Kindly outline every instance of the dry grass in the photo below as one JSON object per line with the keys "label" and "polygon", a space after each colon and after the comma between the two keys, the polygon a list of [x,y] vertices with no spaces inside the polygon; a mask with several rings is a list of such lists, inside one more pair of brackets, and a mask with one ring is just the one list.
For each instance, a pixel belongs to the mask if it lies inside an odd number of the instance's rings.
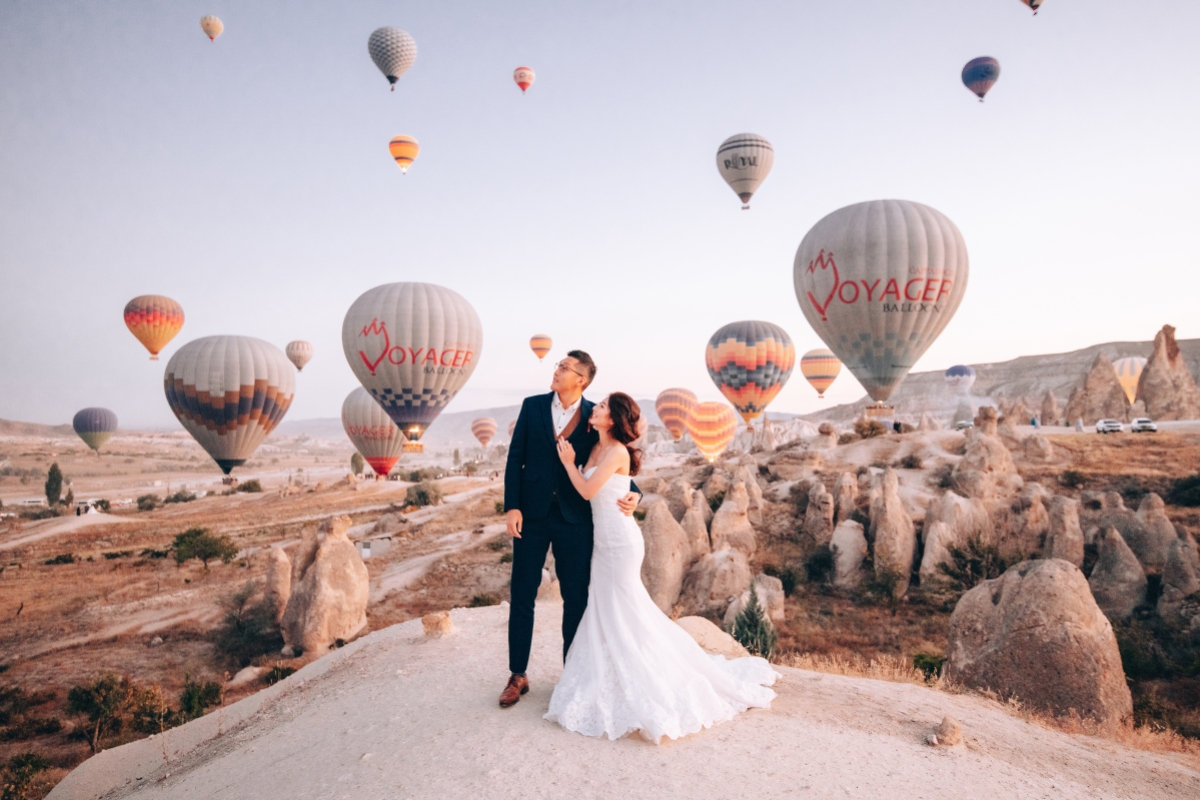
{"label": "dry grass", "polygon": [[928,679],[922,671],[914,667],[910,659],[892,655],[880,655],[869,658],[859,655],[829,655],[809,653],[788,653],[775,660],[777,664],[817,672],[924,686],[943,689],[943,680],[939,677]]}

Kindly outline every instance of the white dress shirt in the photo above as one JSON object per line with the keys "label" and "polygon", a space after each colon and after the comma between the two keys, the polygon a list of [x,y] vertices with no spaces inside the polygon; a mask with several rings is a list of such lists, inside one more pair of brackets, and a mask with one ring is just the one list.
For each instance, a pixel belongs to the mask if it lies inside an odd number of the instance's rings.
{"label": "white dress shirt", "polygon": [[564,408],[557,393],[555,393],[552,399],[551,414],[556,438],[560,435],[573,417],[580,406],[582,397],[578,398],[574,403],[569,406]]}

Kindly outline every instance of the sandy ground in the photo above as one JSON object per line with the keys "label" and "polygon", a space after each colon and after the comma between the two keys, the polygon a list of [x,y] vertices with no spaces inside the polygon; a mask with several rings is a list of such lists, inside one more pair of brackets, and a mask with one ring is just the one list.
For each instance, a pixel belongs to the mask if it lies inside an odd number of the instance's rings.
{"label": "sandy ground", "polygon": [[[935,797],[1194,798],[1200,795],[1200,773],[1175,757],[1132,750],[1106,740],[1051,731],[1010,716],[990,701],[911,685],[821,674],[780,667],[779,695],[770,710],[754,711],[692,737],[657,747],[635,737],[612,742],[573,734],[541,719],[560,669],[559,604],[540,605],[531,670],[533,689],[514,709],[500,710],[495,701],[504,679],[506,606],[453,611],[457,632],[443,639],[425,639],[418,619],[379,631],[315,663],[278,685],[167,734],[110,750],[84,763],[56,787],[50,798],[356,798],[644,798],[847,797],[931,798]],[[962,722],[966,743],[952,748],[926,746],[924,739],[947,713]]]}

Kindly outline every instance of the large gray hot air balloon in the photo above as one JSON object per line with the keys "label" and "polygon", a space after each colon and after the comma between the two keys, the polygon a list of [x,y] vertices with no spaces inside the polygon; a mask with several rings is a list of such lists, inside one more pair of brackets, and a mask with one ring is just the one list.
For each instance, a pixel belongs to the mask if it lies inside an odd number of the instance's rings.
{"label": "large gray hot air balloon", "polygon": [[342,422],[348,437],[377,475],[386,477],[400,459],[406,437],[383,409],[363,387],[356,387],[346,398],[342,407]]}
{"label": "large gray hot air balloon", "polygon": [[393,283],[376,287],[361,295],[352,305],[344,319],[342,335],[345,356],[362,385],[386,411],[414,443],[466,383],[477,365],[482,345],[482,327],[477,314],[465,298],[450,289],[427,283]]}
{"label": "large gray hot air balloon", "polygon": [[770,171],[773,164],[773,147],[764,137],[749,132],[728,137],[720,146],[716,156],[718,169],[725,180],[743,202],[742,210],[748,210],[750,200]]}
{"label": "large gray hot air balloon", "polygon": [[417,52],[415,41],[406,31],[393,27],[381,27],[371,34],[368,41],[368,50],[371,58],[392,85],[392,92],[396,82],[414,63]]}
{"label": "large gray hot air balloon", "polygon": [[296,373],[286,356],[277,347],[259,339],[241,336],[211,336],[192,341],[180,348],[168,362],[164,378],[164,387],[168,403],[180,422],[226,473],[245,462],[282,419],[294,398]]}
{"label": "large gray hot air balloon", "polygon": [[116,414],[108,409],[96,407],[88,407],[77,412],[73,419],[73,427],[75,431],[86,444],[98,454],[102,446],[118,429],[118,420]]}
{"label": "large gray hot air balloon", "polygon": [[946,216],[928,206],[904,200],[878,200],[847,206],[824,217],[805,235],[794,261],[794,285],[799,304],[810,325],[878,403],[885,401],[953,317],[965,292],[968,276],[968,256],[962,234]]}

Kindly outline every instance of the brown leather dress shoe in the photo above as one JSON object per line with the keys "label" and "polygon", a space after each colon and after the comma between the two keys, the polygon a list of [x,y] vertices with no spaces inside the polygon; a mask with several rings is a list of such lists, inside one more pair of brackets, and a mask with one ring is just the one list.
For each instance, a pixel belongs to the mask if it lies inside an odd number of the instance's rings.
{"label": "brown leather dress shoe", "polygon": [[529,691],[529,682],[526,676],[516,675],[512,675],[509,680],[505,688],[500,695],[499,702],[500,707],[507,708],[514,705],[519,701],[521,696]]}

